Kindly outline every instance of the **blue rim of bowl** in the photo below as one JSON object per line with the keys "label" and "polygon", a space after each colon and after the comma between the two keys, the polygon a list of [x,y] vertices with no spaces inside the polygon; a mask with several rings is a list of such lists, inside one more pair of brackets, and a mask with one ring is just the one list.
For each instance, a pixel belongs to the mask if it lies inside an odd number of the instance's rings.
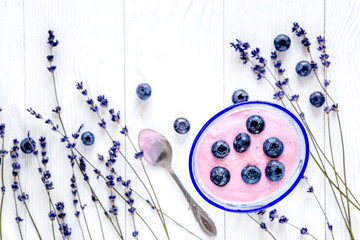
{"label": "blue rim of bowl", "polygon": [[[194,186],[197,191],[206,201],[212,205],[224,210],[231,212],[239,212],[243,213],[259,211],[270,207],[277,203],[286,197],[297,185],[301,179],[307,167],[309,156],[309,143],[306,131],[303,125],[297,117],[291,112],[285,108],[279,105],[273,103],[262,101],[250,101],[246,102],[235,104],[222,110],[209,119],[201,129],[197,135],[194,140],[190,151],[189,160],[189,168],[191,180]],[[305,144],[305,155],[304,162],[303,166],[299,175],[291,187],[284,193],[280,196],[274,200],[266,204],[261,207],[246,210],[240,209],[230,209],[226,207],[215,202],[207,197],[201,190],[197,184],[193,173],[193,169],[192,165],[193,161],[193,154],[197,143],[200,137],[210,124],[220,116],[241,105],[257,104],[268,105],[276,108],[281,110],[290,116],[297,124],[299,126],[304,138]]]}

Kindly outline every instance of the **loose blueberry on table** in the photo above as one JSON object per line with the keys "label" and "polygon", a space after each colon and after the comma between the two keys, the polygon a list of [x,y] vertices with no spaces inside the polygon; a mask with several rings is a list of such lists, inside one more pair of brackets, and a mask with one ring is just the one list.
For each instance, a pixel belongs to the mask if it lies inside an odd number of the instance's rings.
{"label": "loose blueberry on table", "polygon": [[142,100],[147,100],[151,95],[152,90],[150,85],[146,83],[142,83],[138,85],[136,91],[137,96]]}
{"label": "loose blueberry on table", "polygon": [[265,170],[266,175],[269,180],[272,181],[278,181],[282,179],[284,175],[285,171],[285,169],[284,165],[280,162],[276,160],[273,160],[269,162]]}
{"label": "loose blueberry on table", "polygon": [[245,183],[250,184],[254,184],[258,182],[260,180],[261,176],[261,172],[259,168],[257,166],[253,165],[248,165],[243,169],[241,174],[242,178],[243,179]]}
{"label": "loose blueberry on table", "polygon": [[275,37],[274,41],[274,45],[276,50],[281,52],[284,51],[288,50],[291,44],[291,40],[290,39],[287,35],[283,34],[281,34],[276,37]]}
{"label": "loose blueberry on table", "polygon": [[247,119],[246,126],[248,131],[253,134],[258,134],[262,132],[265,126],[265,122],[263,118],[261,116],[257,115],[252,115]]}
{"label": "loose blueberry on table", "polygon": [[212,169],[210,174],[210,178],[213,183],[218,186],[223,186],[227,184],[230,180],[230,172],[224,167],[218,166]]}
{"label": "loose blueberry on table", "polygon": [[32,138],[28,137],[28,138],[23,139],[20,144],[20,147],[22,151],[26,154],[32,153],[35,149],[36,145],[35,142]]}
{"label": "loose blueberry on table", "polygon": [[315,107],[319,108],[320,107],[324,104],[325,100],[325,99],[324,95],[320,92],[316,91],[318,92],[315,92],[310,95],[310,99],[309,99],[311,104]]}
{"label": "loose blueberry on table", "polygon": [[297,74],[302,77],[304,77],[310,74],[310,73],[312,69],[312,68],[311,64],[307,61],[300,61],[296,66],[295,71],[296,69]]}
{"label": "loose blueberry on table", "polygon": [[233,143],[234,148],[236,152],[242,153],[246,151],[249,147],[251,142],[251,140],[250,136],[246,133],[241,133],[237,135]]}
{"label": "loose blueberry on table", "polygon": [[190,125],[189,121],[185,118],[177,118],[174,123],[174,128],[177,133],[182,134],[186,134],[190,129]]}
{"label": "loose blueberry on table", "polygon": [[235,104],[248,101],[249,96],[247,92],[246,91],[242,89],[239,89],[235,91],[234,92],[232,96],[232,102]]}
{"label": "loose blueberry on table", "polygon": [[268,140],[267,138],[263,144],[263,150],[265,154],[269,157],[274,158],[279,157],[282,153],[284,148],[282,143],[281,140],[275,137],[269,137]]}
{"label": "loose blueberry on table", "polygon": [[83,144],[88,146],[93,144],[95,140],[95,138],[93,134],[91,132],[87,131],[83,133],[81,137],[81,139],[83,143]]}

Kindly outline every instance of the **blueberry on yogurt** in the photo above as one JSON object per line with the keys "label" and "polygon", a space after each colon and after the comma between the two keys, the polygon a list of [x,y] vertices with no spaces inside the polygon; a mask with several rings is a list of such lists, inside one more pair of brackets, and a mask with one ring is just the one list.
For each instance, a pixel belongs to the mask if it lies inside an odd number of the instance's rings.
{"label": "blueberry on yogurt", "polygon": [[212,146],[211,150],[213,154],[216,158],[223,158],[227,156],[230,151],[230,149],[229,145],[225,141],[219,140],[215,142],[214,142]]}
{"label": "blueberry on yogurt", "polygon": [[218,166],[212,169],[210,174],[210,178],[213,183],[218,186],[223,186],[227,184],[229,182],[230,178],[230,172],[224,167]]}
{"label": "blueberry on yogurt", "polygon": [[253,184],[257,183],[260,179],[261,177],[261,173],[260,169],[256,166],[252,165],[248,165],[243,169],[241,173],[242,179],[243,179],[245,183],[249,184]]}
{"label": "blueberry on yogurt", "polygon": [[284,148],[282,143],[281,140],[275,137],[269,137],[268,140],[267,138],[263,144],[263,150],[265,154],[269,157],[274,158],[279,157],[282,153]]}
{"label": "blueberry on yogurt", "polygon": [[265,122],[263,118],[261,116],[257,115],[252,115],[247,119],[246,126],[248,131],[253,134],[258,134],[262,132],[265,126]]}
{"label": "blueberry on yogurt", "polygon": [[251,140],[249,135],[246,133],[241,133],[237,135],[233,143],[234,148],[236,152],[242,153],[246,151],[249,148]]}
{"label": "blueberry on yogurt", "polygon": [[276,160],[273,160],[269,162],[265,170],[266,175],[269,180],[272,181],[278,181],[282,179],[284,175],[285,171],[285,169],[284,165],[280,162]]}

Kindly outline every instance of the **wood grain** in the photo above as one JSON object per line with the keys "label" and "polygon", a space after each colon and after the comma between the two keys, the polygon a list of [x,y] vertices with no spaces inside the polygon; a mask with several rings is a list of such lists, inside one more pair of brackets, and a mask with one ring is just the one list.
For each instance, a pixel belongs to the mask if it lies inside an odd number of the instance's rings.
{"label": "wood grain", "polygon": [[[70,188],[71,167],[67,156],[69,152],[56,133],[52,132],[46,124],[27,113],[26,108],[31,107],[44,116],[58,122],[57,117],[51,110],[56,106],[51,75],[47,70],[49,49],[47,45],[47,30],[52,29],[60,43],[54,50],[56,70],[55,75],[64,124],[68,134],[74,133],[81,124],[96,135],[96,145],[89,147],[77,144],[80,152],[106,176],[110,172],[97,158],[97,154],[107,155],[112,142],[107,133],[98,127],[99,118],[89,110],[84,98],[75,88],[76,83],[82,81],[93,99],[103,94],[109,99],[109,107],[121,112],[121,125],[128,127],[130,136],[137,149],[137,133],[144,128],[151,128],[160,132],[169,140],[173,148],[173,168],[188,191],[215,222],[218,231],[217,240],[243,239],[272,239],[269,235],[245,214],[223,212],[207,203],[196,191],[189,176],[188,161],[192,141],[205,122],[217,112],[232,104],[231,97],[234,90],[242,88],[248,92],[251,100],[274,101],[272,90],[264,80],[257,81],[249,66],[243,65],[228,43],[237,39],[250,42],[252,47],[259,47],[272,69],[269,56],[273,48],[273,39],[277,34],[284,33],[291,37],[292,43],[289,51],[279,54],[293,90],[300,95],[300,104],[314,133],[329,155],[326,120],[321,110],[312,108],[307,97],[320,87],[314,77],[299,78],[294,71],[296,62],[309,58],[298,38],[291,32],[292,23],[297,22],[307,30],[314,58],[318,60],[316,37],[325,33],[332,66],[326,74],[331,81],[329,91],[339,104],[345,142],[347,181],[355,196],[360,196],[360,190],[356,187],[360,165],[357,160],[360,153],[356,145],[359,128],[357,121],[357,92],[360,88],[357,78],[359,74],[359,17],[360,3],[355,0],[343,2],[331,0],[317,1],[276,1],[193,0],[119,1],[84,1],[1,0],[0,5],[0,105],[3,110],[0,114],[0,122],[6,122],[5,146],[9,150],[13,138],[24,139],[28,130],[36,141],[41,135],[48,139],[49,168],[55,187],[52,191],[53,201],[65,201],[66,221],[72,229],[72,239],[81,239],[82,235],[75,217]],[[305,239],[298,230],[288,225],[269,220],[268,212],[275,207],[281,215],[286,215],[295,226],[308,228],[309,232],[319,239],[331,239],[324,217],[313,196],[307,192],[308,185],[302,180],[293,192],[264,215],[251,214],[256,220],[264,222],[277,239]],[[181,193],[166,171],[143,162],[152,182],[163,211],[203,239],[209,239],[201,231]],[[44,239],[52,239],[51,225],[47,215],[49,210],[47,196],[37,172],[38,164],[35,156],[21,154],[19,160],[22,165],[21,174],[24,190],[30,195],[29,208]],[[310,160],[306,175],[334,227],[335,239],[347,239],[348,235],[338,211],[328,184],[314,162]],[[9,156],[5,160],[5,179],[7,188],[3,216],[4,239],[20,239],[15,221],[15,212],[11,188],[11,160]],[[85,213],[93,239],[102,239],[100,228],[90,191],[80,171],[74,168],[82,203],[86,204]],[[107,128],[113,139],[121,141],[121,150],[149,188],[141,162],[134,159],[135,149],[120,133],[121,127],[111,123],[107,109],[100,108],[99,115],[107,121]],[[135,195],[135,207],[159,239],[166,239],[165,232],[156,213],[139,197]],[[132,180],[132,188],[146,200],[150,197],[129,165],[120,156],[113,168],[124,178]],[[127,207],[118,196],[116,203],[119,208],[119,220],[125,239],[132,239],[134,224]],[[92,167],[87,165],[90,182],[107,211],[111,206],[108,197],[111,193],[102,180],[96,180]],[[333,156],[342,174],[342,153],[338,144],[340,136],[336,126],[336,119],[332,117],[332,134],[336,148]],[[37,239],[37,235],[22,205],[19,213],[24,219],[21,225],[26,239]],[[167,220],[170,239],[196,239],[171,221]],[[177,117],[185,117],[191,122],[191,131],[181,136],[173,130],[173,123]],[[139,100],[135,92],[137,85],[144,81],[152,86],[152,96],[146,101]],[[139,217],[135,215],[135,223],[140,239],[155,239]],[[101,219],[107,239],[116,239],[117,235],[100,209]],[[359,236],[360,215],[356,209],[351,210],[355,237]],[[87,240],[84,218],[79,218]],[[119,190],[122,194],[127,190],[119,185]],[[56,235],[59,240],[61,235],[56,230]]]}
{"label": "wood grain", "polygon": [[[360,4],[356,1],[350,1],[346,4],[339,2],[330,0],[326,2],[326,24],[325,29],[329,54],[333,63],[329,69],[328,75],[332,85],[330,89],[331,92],[341,108],[339,112],[342,124],[345,144],[345,152],[347,179],[350,188],[356,196],[360,196],[359,188],[356,187],[358,181],[356,174],[360,168],[359,162],[357,161],[359,154],[359,150],[353,142],[353,140],[360,132],[359,126],[356,122],[356,117],[359,113],[356,107],[357,91],[359,84],[357,80],[359,73],[359,69],[355,66],[359,65],[359,59],[356,57],[359,53],[360,49],[356,43],[359,38],[359,20],[355,13],[359,11]],[[343,174],[341,145],[337,144],[335,147],[335,164],[342,174]],[[329,198],[327,206],[329,214],[333,219],[339,217],[339,212],[333,199]],[[353,208],[351,208],[353,226],[359,225],[359,212]],[[342,238],[347,235],[346,229],[343,227],[334,231],[336,238]],[[334,139],[338,140],[340,136],[336,125],[337,121],[333,118],[332,131],[334,134]],[[359,229],[353,227],[355,239],[360,236]],[[334,142],[339,144],[339,141]]]}
{"label": "wood grain", "polygon": [[[309,122],[316,124],[321,124],[321,112],[317,113],[309,106],[308,97],[317,87],[315,80],[307,78],[302,79],[296,75],[294,70],[297,62],[308,58],[299,40],[291,31],[292,23],[297,22],[308,31],[308,36],[313,43],[316,33],[322,33],[324,4],[320,1],[315,2],[305,1],[290,2],[252,1],[239,3],[235,1],[227,1],[225,5],[225,41],[224,46],[230,42],[234,42],[236,38],[240,40],[249,42],[252,48],[260,47],[262,56],[268,59],[268,67],[274,72],[270,58],[270,52],[274,51],[273,40],[280,33],[288,35],[291,39],[291,48],[287,51],[278,55],[286,70],[285,74],[290,80],[290,86],[300,97],[300,104]],[[322,213],[317,207],[315,199],[306,192],[307,186],[304,182],[300,182],[297,188],[281,202],[270,208],[264,216],[252,215],[259,221],[264,221],[277,239],[293,239],[300,235],[299,230],[295,229],[288,225],[282,225],[275,221],[271,223],[268,219],[269,210],[276,209],[279,214],[288,217],[290,222],[299,227],[307,227],[310,232],[320,239],[324,238],[325,230]],[[225,80],[227,78],[225,95],[230,97],[234,90],[241,88],[246,89],[250,95],[250,99],[271,101],[274,92],[264,79],[257,81],[249,66],[243,65],[231,48],[227,47],[225,51]],[[271,237],[263,231],[259,231],[259,225],[246,216],[237,214],[227,214],[227,239],[237,239],[237,236],[232,234],[232,229],[239,229],[244,232],[249,232],[245,236],[250,239],[271,239]],[[305,174],[309,177],[309,181],[313,183],[322,204],[323,200],[323,177],[315,165],[311,160]],[[322,129],[316,129],[317,136],[322,139]],[[306,9],[306,11],[298,11],[298,9]],[[229,105],[231,99],[226,99]],[[311,215],[312,222],[308,221]],[[310,3],[312,8],[307,7]],[[319,23],[314,26],[313,22]],[[273,81],[268,72],[269,78]]]}
{"label": "wood grain", "polygon": [[[9,149],[12,142],[12,139],[25,134],[25,123],[24,119],[25,111],[25,91],[24,52],[24,38],[23,34],[24,28],[22,20],[23,14],[21,1],[2,1],[0,4],[0,23],[2,31],[0,39],[0,86],[1,106],[2,110],[0,114],[0,122],[6,124],[5,137],[5,148]],[[6,190],[4,201],[4,206],[2,220],[2,230],[4,238],[9,239],[13,236],[18,238],[18,234],[13,234],[15,227],[13,220],[16,216],[12,191],[9,183],[13,180],[11,172],[11,161],[7,157],[2,163],[4,166],[4,178]],[[20,209],[18,214],[24,217],[25,213],[24,209]]]}
{"label": "wood grain", "polygon": [[[188,162],[189,150],[195,136],[207,119],[222,108],[222,92],[218,90],[223,88],[222,75],[222,3],[218,1],[163,1],[155,2],[134,1],[125,3],[125,19],[126,99],[126,121],[133,134],[131,136],[136,139],[139,131],[144,128],[152,128],[162,133],[171,142],[173,149],[173,168],[187,190],[212,218],[215,222],[219,236],[224,236],[223,213],[209,205],[197,194],[191,183],[188,170]],[[158,169],[149,165],[149,174],[156,188],[160,202],[165,212],[179,220],[198,235],[205,238],[204,234],[200,230],[184,198],[172,179],[164,169]],[[191,122],[191,131],[185,135],[178,135],[173,128],[173,123],[177,117],[185,117]],[[136,86],[144,81],[152,86],[152,95],[150,99],[144,102],[138,99],[135,93]],[[169,223],[170,233],[171,238],[188,238],[188,234]],[[174,198],[170,196],[179,196]]]}

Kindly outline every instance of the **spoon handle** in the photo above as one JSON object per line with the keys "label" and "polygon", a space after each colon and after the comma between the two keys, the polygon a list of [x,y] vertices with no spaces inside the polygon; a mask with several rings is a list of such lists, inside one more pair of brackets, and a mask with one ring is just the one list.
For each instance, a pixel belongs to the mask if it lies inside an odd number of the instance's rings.
{"label": "spoon handle", "polygon": [[173,178],[181,190],[190,206],[193,213],[202,230],[208,235],[211,236],[215,236],[216,234],[216,228],[214,223],[208,215],[195,201],[190,195],[184,187],[183,185],[177,176],[172,169],[168,169],[170,174]]}

